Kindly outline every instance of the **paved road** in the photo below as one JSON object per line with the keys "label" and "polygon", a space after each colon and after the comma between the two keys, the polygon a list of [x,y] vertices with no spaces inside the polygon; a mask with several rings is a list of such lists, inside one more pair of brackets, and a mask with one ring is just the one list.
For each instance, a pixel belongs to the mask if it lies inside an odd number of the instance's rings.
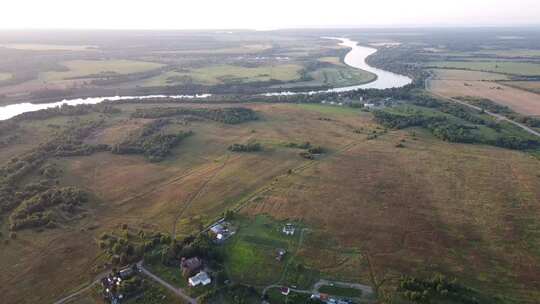
{"label": "paved road", "polygon": [[181,289],[173,286],[152,273],[144,267],[142,262],[138,262],[137,265],[141,271],[141,272],[155,281],[161,285],[168,289],[176,295],[182,298],[187,302],[191,304],[195,304],[197,303],[196,299],[192,298],[189,296]]}
{"label": "paved road", "polygon": [[[484,113],[485,113],[501,121],[505,121],[510,123],[520,128],[533,135],[540,137],[540,132],[536,131],[531,128],[527,126],[510,119],[502,115],[485,110],[484,109]],[[438,94],[431,90],[430,77],[425,80],[425,89],[435,96],[469,107],[482,112],[483,109],[477,106],[472,105],[463,101],[448,97]]]}

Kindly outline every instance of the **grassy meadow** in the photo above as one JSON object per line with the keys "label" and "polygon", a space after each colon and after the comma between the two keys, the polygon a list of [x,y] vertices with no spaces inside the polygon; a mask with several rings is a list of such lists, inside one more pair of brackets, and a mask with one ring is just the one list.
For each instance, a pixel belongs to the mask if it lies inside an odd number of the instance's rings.
{"label": "grassy meadow", "polygon": [[[228,209],[238,209],[240,214],[238,234],[225,244],[226,266],[232,279],[264,286],[282,278],[282,282],[307,288],[321,277],[370,284],[365,256],[369,254],[380,271],[421,274],[441,271],[467,284],[495,294],[504,294],[515,302],[530,303],[538,296],[535,280],[538,272],[540,239],[537,234],[539,209],[535,202],[540,198],[540,162],[528,154],[494,147],[443,142],[420,130],[387,130],[373,121],[370,113],[345,108],[319,105],[268,104],[243,104],[257,112],[260,120],[231,125],[208,121],[171,124],[177,130],[192,130],[194,135],[181,142],[163,162],[153,164],[141,156],[101,152],[86,156],[62,157],[52,160],[62,171],[60,185],[76,185],[91,193],[93,198],[84,206],[83,216],[54,229],[20,231],[15,239],[0,243],[0,290],[8,303],[50,302],[84,285],[103,269],[103,259],[96,244],[98,236],[123,224],[171,233],[175,223],[177,236],[186,236],[212,222]],[[87,138],[88,142],[113,144],[149,122],[129,115],[137,108],[157,105],[118,105],[122,112],[114,114],[90,114],[78,117],[62,117],[22,123],[19,143],[0,153],[2,162],[34,147],[61,127],[87,120],[104,119],[105,123]],[[326,152],[314,161],[299,157],[299,149],[286,147],[284,143],[306,142],[322,146]],[[284,238],[278,231],[279,226],[288,221],[297,222],[308,229],[300,247],[298,237]],[[226,150],[229,145],[251,140],[262,142],[263,151],[250,153],[233,153]],[[292,255],[279,264],[273,252],[279,247],[287,248]],[[167,104],[184,107],[226,107],[231,105]],[[178,211],[189,202],[189,206],[180,218],[176,218]],[[2,228],[2,239],[7,239],[8,232],[5,223]],[[294,254],[294,259],[285,273],[284,267]],[[378,138],[368,140],[368,134],[379,134]],[[177,275],[173,272],[168,275],[172,283]],[[395,148],[401,141],[406,148]],[[16,284],[17,290],[5,287]]]}
{"label": "grassy meadow", "polygon": [[39,77],[45,81],[67,80],[75,78],[91,78],[100,77],[106,74],[126,74],[143,72],[159,68],[164,65],[161,64],[150,62],[127,60],[75,60],[71,61],[66,61],[61,64],[66,67],[67,71],[57,72],[45,72]]}

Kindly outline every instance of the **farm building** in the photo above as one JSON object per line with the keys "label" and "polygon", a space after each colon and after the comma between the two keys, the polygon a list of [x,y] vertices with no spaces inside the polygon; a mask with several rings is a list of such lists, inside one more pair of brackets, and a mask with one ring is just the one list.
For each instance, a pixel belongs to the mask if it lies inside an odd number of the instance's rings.
{"label": "farm building", "polygon": [[188,281],[190,286],[193,287],[200,285],[206,286],[207,285],[211,283],[211,279],[206,272],[202,271],[196,275],[190,278],[189,279]]}

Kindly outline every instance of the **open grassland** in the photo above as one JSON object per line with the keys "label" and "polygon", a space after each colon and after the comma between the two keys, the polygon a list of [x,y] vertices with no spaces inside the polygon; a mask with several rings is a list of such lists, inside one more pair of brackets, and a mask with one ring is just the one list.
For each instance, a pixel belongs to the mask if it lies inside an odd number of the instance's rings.
{"label": "open grassland", "polygon": [[107,74],[128,74],[148,71],[162,67],[163,65],[158,63],[129,60],[75,60],[71,61],[68,61],[61,63],[69,70],[64,72],[46,72],[41,74],[40,78],[47,81],[65,80],[75,78],[93,78],[106,75]]}
{"label": "open grassland", "polygon": [[27,43],[15,43],[13,44],[4,44],[0,45],[0,47],[19,50],[43,51],[84,51],[94,49],[97,47],[90,45],[73,45],[53,44],[49,44]]}
{"label": "open grassland", "polygon": [[537,93],[540,93],[540,81],[509,81],[505,82],[500,82],[505,85],[518,88]]}
{"label": "open grassland", "polygon": [[540,95],[534,93],[493,82],[461,80],[440,80],[436,79],[429,81],[430,90],[442,96],[450,98],[460,96],[470,96],[490,99],[502,105],[508,106],[516,112],[526,115],[540,115]]}
{"label": "open grassland", "polygon": [[472,70],[498,73],[514,75],[529,76],[535,76],[540,75],[540,64],[520,62],[502,61],[436,61],[424,64],[429,67]]}
{"label": "open grassland", "polygon": [[[281,266],[274,258],[274,248],[285,247],[294,253],[299,235],[293,240],[286,239],[275,230],[284,222],[294,221],[309,229],[294,259],[294,270],[286,273],[284,282],[307,287],[320,277],[370,284],[365,256],[369,253],[378,270],[409,274],[413,268],[420,274],[440,271],[455,276],[466,284],[516,299],[515,303],[533,303],[539,296],[540,237],[538,233],[540,213],[540,162],[525,153],[484,146],[445,143],[420,130],[412,138],[411,131],[388,131],[373,122],[371,114],[352,109],[317,105],[267,104],[242,104],[256,111],[261,119],[236,125],[229,125],[208,121],[195,121],[170,125],[176,130],[191,130],[195,133],[181,142],[163,162],[151,163],[141,156],[117,155],[102,151],[89,156],[63,157],[52,159],[62,170],[61,185],[77,185],[92,193],[83,216],[54,229],[21,231],[15,240],[0,243],[0,292],[5,303],[45,303],[58,299],[88,282],[104,269],[96,241],[100,235],[124,224],[132,227],[171,232],[176,225],[177,236],[185,236],[212,222],[226,210],[242,206],[239,231],[230,241],[229,270],[235,279],[248,280],[257,275],[252,269],[266,270],[265,277],[256,277],[257,284],[274,283],[276,269]],[[85,140],[92,143],[112,143],[120,141],[147,122],[129,115],[137,108],[157,105],[120,105],[122,113],[101,115],[107,122]],[[24,123],[21,141],[2,156],[3,162],[54,133],[57,125],[67,125],[74,117],[64,117]],[[300,149],[286,148],[285,143],[306,142],[322,146],[327,152],[315,160],[308,160],[299,156]],[[250,153],[231,153],[226,148],[234,143],[244,143],[255,139],[263,145],[263,151]],[[223,107],[232,105],[169,104],[165,106],[200,107]],[[374,131],[380,135],[376,140],[366,140]],[[2,218],[2,239],[8,235]],[[178,211],[189,203],[187,210],[178,218]],[[86,115],[83,119],[98,119],[97,115]],[[395,148],[404,139],[405,148]]]}

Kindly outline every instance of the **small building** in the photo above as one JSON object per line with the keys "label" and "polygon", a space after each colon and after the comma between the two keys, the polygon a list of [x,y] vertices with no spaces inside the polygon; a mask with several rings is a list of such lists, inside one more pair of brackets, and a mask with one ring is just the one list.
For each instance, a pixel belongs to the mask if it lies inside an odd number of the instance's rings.
{"label": "small building", "polygon": [[234,234],[234,230],[231,231],[229,223],[225,221],[221,221],[210,227],[209,231],[215,243],[220,243],[226,240]]}
{"label": "small building", "polygon": [[187,258],[182,258],[180,265],[180,267],[184,276],[187,277],[191,276],[201,270],[203,264],[201,259],[197,257],[192,257],[194,258],[185,259]]}
{"label": "small building", "polygon": [[282,232],[287,235],[294,235],[296,230],[295,226],[293,224],[289,223],[288,223],[283,227]]}
{"label": "small building", "polygon": [[290,289],[287,287],[281,287],[280,290],[281,294],[285,296],[288,296],[290,293]]}
{"label": "small building", "polygon": [[190,278],[189,278],[188,282],[191,287],[195,287],[199,285],[205,286],[211,283],[211,279],[206,272],[202,271],[196,275]]}
{"label": "small building", "polygon": [[369,108],[367,109],[374,108],[377,106],[373,103],[365,103],[363,104],[364,108]]}

